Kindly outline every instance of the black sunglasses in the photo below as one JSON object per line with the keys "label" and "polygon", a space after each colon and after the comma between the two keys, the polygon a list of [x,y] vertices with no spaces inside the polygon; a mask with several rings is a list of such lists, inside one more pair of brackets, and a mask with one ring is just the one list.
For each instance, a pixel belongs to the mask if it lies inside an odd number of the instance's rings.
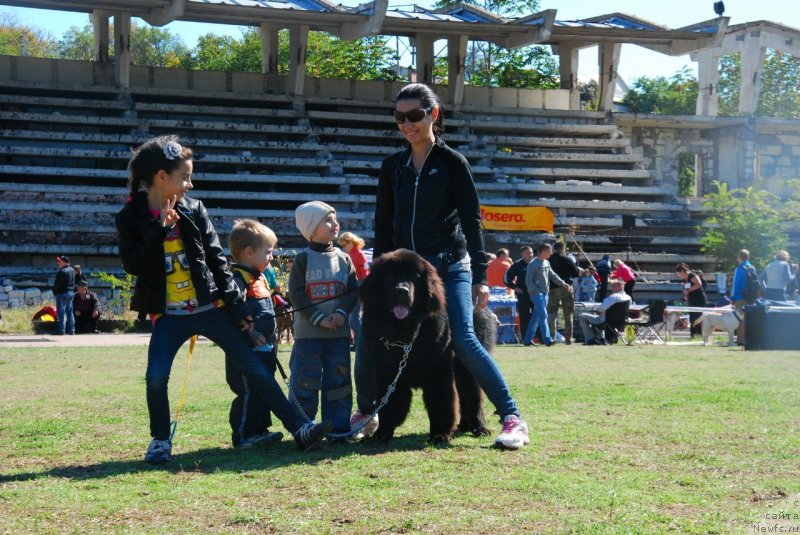
{"label": "black sunglasses", "polygon": [[407,118],[410,122],[415,123],[421,121],[425,118],[427,114],[431,113],[432,107],[426,108],[419,108],[410,110],[406,112],[395,110],[393,112],[394,117],[397,123],[404,123]]}

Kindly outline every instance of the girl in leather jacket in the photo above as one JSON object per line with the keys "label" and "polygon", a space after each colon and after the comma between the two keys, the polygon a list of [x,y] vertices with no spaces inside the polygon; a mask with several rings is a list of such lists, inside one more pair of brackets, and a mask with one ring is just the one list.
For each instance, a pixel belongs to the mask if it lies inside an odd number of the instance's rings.
{"label": "girl in leather jacket", "polygon": [[128,166],[130,197],[124,208],[116,216],[120,254],[124,269],[137,277],[131,309],[150,314],[154,321],[148,352],[146,390],[152,440],[145,456],[145,462],[160,464],[171,460],[170,416],[167,388],[172,363],[179,348],[193,335],[200,334],[217,343],[233,361],[248,381],[253,395],[270,408],[294,436],[298,447],[305,450],[313,446],[330,431],[330,423],[304,425],[301,417],[285,397],[272,374],[254,352],[247,333],[253,328],[253,322],[235,284],[218,237],[202,202],[185,196],[192,188],[192,151],[180,144],[177,136],[162,136],[148,141],[134,151]]}

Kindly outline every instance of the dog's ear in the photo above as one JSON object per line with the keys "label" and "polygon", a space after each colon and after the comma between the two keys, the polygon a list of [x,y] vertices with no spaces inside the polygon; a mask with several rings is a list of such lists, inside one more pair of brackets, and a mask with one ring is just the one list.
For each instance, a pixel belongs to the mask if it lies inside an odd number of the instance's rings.
{"label": "dog's ear", "polygon": [[426,309],[430,312],[438,312],[445,309],[445,297],[444,286],[442,281],[433,265],[419,257],[420,266],[420,270],[425,280],[428,301]]}

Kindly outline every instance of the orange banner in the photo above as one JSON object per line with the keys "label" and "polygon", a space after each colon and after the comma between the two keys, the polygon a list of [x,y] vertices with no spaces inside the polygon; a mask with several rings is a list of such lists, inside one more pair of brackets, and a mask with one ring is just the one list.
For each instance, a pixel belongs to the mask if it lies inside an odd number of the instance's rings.
{"label": "orange banner", "polygon": [[553,233],[554,213],[546,207],[527,207],[481,205],[481,216],[484,228],[488,230],[527,231],[539,231]]}

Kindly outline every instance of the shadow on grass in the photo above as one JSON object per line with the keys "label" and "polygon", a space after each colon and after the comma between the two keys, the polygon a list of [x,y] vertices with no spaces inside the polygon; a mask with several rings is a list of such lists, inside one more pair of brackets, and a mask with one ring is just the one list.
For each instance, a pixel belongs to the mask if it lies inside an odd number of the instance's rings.
{"label": "shadow on grass", "polygon": [[441,445],[428,445],[426,441],[429,435],[420,433],[403,435],[385,443],[369,440],[358,443],[332,444],[324,442],[315,449],[307,453],[297,452],[292,441],[284,441],[271,447],[257,449],[239,450],[231,448],[209,448],[175,454],[170,462],[163,465],[155,466],[144,463],[138,455],[136,459],[107,461],[83,465],[61,466],[38,472],[26,472],[8,475],[0,474],[0,483],[21,482],[53,477],[74,480],[102,479],[115,476],[142,472],[161,471],[175,473],[196,473],[241,472],[276,469],[296,464],[314,464],[357,455],[367,456],[406,451],[421,451],[429,448],[438,449],[454,448],[453,444]]}

